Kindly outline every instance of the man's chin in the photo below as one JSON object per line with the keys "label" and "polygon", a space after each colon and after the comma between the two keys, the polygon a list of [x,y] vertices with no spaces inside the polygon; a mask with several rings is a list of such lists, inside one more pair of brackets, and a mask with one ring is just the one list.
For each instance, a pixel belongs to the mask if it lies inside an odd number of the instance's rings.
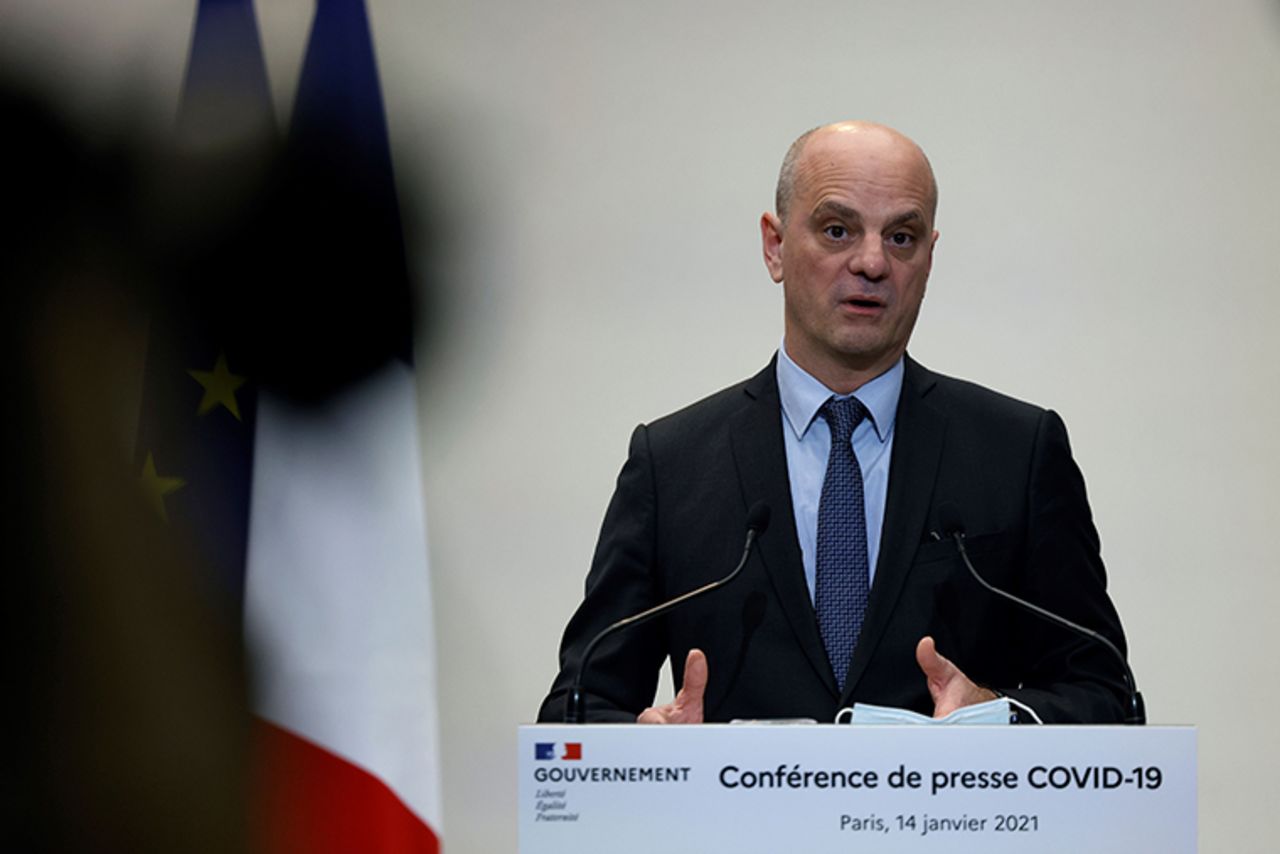
{"label": "man's chin", "polygon": [[860,336],[852,339],[848,338],[841,340],[833,350],[834,357],[846,367],[859,370],[870,370],[880,366],[887,368],[899,357],[905,348],[895,346],[887,342],[881,336]]}

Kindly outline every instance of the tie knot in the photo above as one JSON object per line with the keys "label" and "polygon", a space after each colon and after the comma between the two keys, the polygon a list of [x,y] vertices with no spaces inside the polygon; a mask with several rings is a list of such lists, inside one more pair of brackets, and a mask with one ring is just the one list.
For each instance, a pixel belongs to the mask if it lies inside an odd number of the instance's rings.
{"label": "tie knot", "polygon": [[857,398],[852,396],[840,399],[833,397],[827,400],[820,411],[831,429],[833,446],[838,442],[846,445],[851,441],[852,433],[857,426],[868,414],[866,409]]}

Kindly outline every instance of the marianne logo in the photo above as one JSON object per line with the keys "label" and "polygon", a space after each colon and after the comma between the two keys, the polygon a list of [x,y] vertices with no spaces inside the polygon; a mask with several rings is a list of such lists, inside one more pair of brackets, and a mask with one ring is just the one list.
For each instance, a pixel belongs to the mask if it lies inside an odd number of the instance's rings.
{"label": "marianne logo", "polygon": [[535,746],[535,760],[553,760],[558,758],[562,760],[582,760],[582,743],[560,743],[563,748],[563,754],[557,757],[556,752],[557,743],[551,742],[537,742]]}

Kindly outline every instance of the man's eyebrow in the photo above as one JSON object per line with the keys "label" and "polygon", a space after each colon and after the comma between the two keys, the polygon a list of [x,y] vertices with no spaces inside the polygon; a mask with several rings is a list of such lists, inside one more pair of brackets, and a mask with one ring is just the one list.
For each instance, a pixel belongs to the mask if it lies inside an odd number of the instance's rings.
{"label": "man's eyebrow", "polygon": [[[840,202],[832,200],[824,200],[815,207],[811,215],[811,220],[819,220],[829,216],[834,216],[849,221],[861,221],[862,217],[859,211]],[[923,226],[926,221],[923,212],[918,209],[912,209],[896,215],[886,223],[885,230],[890,231],[908,224]]]}
{"label": "man's eyebrow", "polygon": [[899,214],[889,220],[885,227],[886,231],[890,231],[899,227],[909,224],[913,224],[923,226],[926,221],[922,212],[918,210],[912,210]]}
{"label": "man's eyebrow", "polygon": [[824,200],[815,207],[810,218],[816,220],[829,216],[833,216],[852,221],[861,221],[861,215],[857,210],[834,200]]}

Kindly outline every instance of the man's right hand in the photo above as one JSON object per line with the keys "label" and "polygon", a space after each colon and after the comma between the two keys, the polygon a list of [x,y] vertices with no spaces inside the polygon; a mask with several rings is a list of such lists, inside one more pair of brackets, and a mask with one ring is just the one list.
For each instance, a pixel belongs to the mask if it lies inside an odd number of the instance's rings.
{"label": "man's right hand", "polygon": [[708,666],[705,654],[700,649],[690,649],[685,664],[682,687],[673,702],[660,706],[647,708],[637,717],[637,722],[655,724],[691,724],[703,722],[703,701],[708,675]]}

